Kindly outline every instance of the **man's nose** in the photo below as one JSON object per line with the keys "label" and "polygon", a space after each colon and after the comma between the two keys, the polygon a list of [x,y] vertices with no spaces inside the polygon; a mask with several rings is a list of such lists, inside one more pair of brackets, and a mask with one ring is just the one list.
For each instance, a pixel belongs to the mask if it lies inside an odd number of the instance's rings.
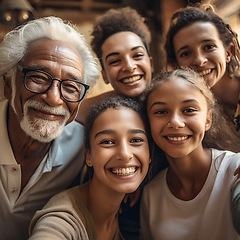
{"label": "man's nose", "polygon": [[64,100],[61,95],[60,90],[60,83],[57,79],[55,80],[54,80],[51,86],[43,95],[44,99],[49,105],[50,106],[56,106],[61,105],[64,101]]}

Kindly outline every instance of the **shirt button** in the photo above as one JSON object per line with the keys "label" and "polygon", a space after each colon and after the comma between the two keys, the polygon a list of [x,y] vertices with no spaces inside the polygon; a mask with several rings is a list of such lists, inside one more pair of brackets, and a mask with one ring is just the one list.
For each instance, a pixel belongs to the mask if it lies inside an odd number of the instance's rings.
{"label": "shirt button", "polygon": [[12,169],[13,171],[17,171],[18,169],[14,167],[12,167]]}
{"label": "shirt button", "polygon": [[13,188],[12,190],[12,194],[13,193],[17,191],[17,188]]}

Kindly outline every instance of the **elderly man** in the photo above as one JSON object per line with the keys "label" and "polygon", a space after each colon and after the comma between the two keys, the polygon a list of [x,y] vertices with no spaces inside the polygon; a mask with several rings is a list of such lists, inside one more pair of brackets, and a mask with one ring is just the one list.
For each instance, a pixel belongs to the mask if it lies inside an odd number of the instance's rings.
{"label": "elderly man", "polygon": [[0,173],[0,239],[8,240],[19,239],[28,239],[28,225],[35,211],[42,208],[47,201],[55,194],[67,188],[79,174],[84,163],[83,134],[83,126],[74,121],[80,102],[84,97],[86,92],[99,76],[98,66],[83,37],[73,26],[55,17],[48,17],[34,20],[8,33],[0,45]]}

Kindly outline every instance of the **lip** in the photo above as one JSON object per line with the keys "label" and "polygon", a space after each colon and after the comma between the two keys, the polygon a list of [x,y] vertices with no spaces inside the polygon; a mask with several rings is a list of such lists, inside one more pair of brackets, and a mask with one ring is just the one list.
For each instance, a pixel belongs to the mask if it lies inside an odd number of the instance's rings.
{"label": "lip", "polygon": [[164,137],[169,143],[174,144],[182,144],[186,143],[191,136],[192,135],[184,134],[168,134],[170,135],[165,135]]}
{"label": "lip", "polygon": [[54,121],[61,120],[65,117],[63,115],[59,115],[44,111],[35,109],[35,108],[30,107],[29,109],[28,107],[28,114],[34,115],[35,117],[47,120]]}
{"label": "lip", "polygon": [[137,166],[126,166],[124,167],[113,167],[106,169],[114,175],[118,177],[125,177],[132,176],[141,168]]}
{"label": "lip", "polygon": [[214,68],[210,68],[206,69],[195,69],[200,75],[201,76],[204,78],[211,74],[213,72]]}
{"label": "lip", "polygon": [[136,84],[138,82],[143,78],[143,75],[141,74],[137,74],[132,76],[127,76],[123,78],[122,77],[119,81],[123,83],[123,84],[130,85]]}

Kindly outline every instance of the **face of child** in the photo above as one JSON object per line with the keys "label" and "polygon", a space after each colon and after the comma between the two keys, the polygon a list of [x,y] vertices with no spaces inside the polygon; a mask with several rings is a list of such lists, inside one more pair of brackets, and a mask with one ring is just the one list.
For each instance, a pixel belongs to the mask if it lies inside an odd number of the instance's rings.
{"label": "face of child", "polygon": [[202,148],[202,141],[206,130],[210,129],[211,121],[211,114],[208,110],[207,103],[205,98],[198,89],[185,80],[178,78],[179,79],[168,80],[157,87],[149,96],[147,104],[147,110],[150,123],[152,136],[157,145],[165,152],[167,156],[174,158],[182,158],[193,152],[197,149]]}
{"label": "face of child", "polygon": [[104,68],[102,72],[103,77],[105,82],[111,84],[115,91],[121,94],[131,97],[135,97],[140,95],[145,89],[147,84],[149,84],[151,80],[153,68],[152,65],[152,60],[149,56],[145,47],[139,36],[134,33],[130,32],[121,32],[112,35],[106,39],[102,46],[102,60]]}
{"label": "face of child", "polygon": [[176,59],[179,66],[190,67],[201,74],[209,86],[212,87],[222,78],[226,71],[227,64],[230,60],[231,52],[225,48],[216,28],[212,23],[206,22],[196,22],[183,28],[174,36],[173,41]]}
{"label": "face of child", "polygon": [[129,193],[136,190],[147,174],[150,156],[149,155],[148,141],[144,124],[140,116],[134,111],[128,108],[114,109],[110,108],[99,115],[94,122],[90,136],[91,150],[88,151],[87,156],[87,161],[90,161],[93,166],[94,172],[92,182],[96,183],[101,187],[106,188],[119,193]]}

